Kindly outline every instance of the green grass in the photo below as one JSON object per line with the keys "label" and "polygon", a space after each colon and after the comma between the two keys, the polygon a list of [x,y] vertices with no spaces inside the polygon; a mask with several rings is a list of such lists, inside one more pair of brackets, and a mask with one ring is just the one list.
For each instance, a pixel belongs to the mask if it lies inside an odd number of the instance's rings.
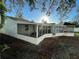
{"label": "green grass", "polygon": [[79,37],[79,32],[75,32],[75,36]]}

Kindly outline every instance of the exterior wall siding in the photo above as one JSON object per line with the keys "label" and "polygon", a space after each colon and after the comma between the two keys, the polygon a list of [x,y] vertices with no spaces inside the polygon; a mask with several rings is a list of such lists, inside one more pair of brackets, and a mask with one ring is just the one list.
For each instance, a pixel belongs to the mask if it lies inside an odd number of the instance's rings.
{"label": "exterior wall siding", "polygon": [[7,18],[5,19],[5,23],[3,27],[3,28],[0,29],[0,33],[2,33],[7,34],[12,36],[16,36],[17,32],[17,25],[16,21],[13,20],[9,18]]}
{"label": "exterior wall siding", "polygon": [[52,30],[52,33],[65,33],[63,32],[73,33],[74,32],[74,28],[65,26],[52,26],[51,30],[52,28],[51,32]]}
{"label": "exterior wall siding", "polygon": [[79,26],[78,28],[74,28],[74,32],[79,32]]}
{"label": "exterior wall siding", "polygon": [[18,38],[31,43],[37,45],[37,38],[26,36],[19,34],[17,34],[17,38]]}

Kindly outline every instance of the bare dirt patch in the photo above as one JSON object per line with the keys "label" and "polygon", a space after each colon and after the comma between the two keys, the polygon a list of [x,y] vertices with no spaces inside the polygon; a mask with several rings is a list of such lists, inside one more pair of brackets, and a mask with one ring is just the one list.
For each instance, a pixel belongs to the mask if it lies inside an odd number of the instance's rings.
{"label": "bare dirt patch", "polygon": [[[38,46],[35,45],[21,40],[7,35],[1,34],[0,35],[0,59],[79,59],[79,37],[67,37],[67,36],[53,37],[44,39]],[[10,48],[5,49],[2,53],[1,51],[4,47],[5,48],[4,44],[5,44]]]}
{"label": "bare dirt patch", "polygon": [[48,59],[79,59],[79,38],[77,37],[73,37],[59,36],[61,37],[56,37],[52,38],[51,36],[51,38],[47,38],[43,40],[40,44],[41,44],[40,47],[39,52],[40,50],[40,55],[44,56],[41,58],[43,59],[47,58]]}

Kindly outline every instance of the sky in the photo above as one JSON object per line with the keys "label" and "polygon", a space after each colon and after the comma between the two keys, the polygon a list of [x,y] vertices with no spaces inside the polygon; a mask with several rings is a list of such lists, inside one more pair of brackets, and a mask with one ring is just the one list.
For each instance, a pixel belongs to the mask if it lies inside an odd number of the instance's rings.
{"label": "sky", "polygon": [[[23,18],[30,21],[38,22],[42,22],[42,19],[46,19],[44,20],[48,22],[51,23],[49,22],[54,23],[59,23],[59,21],[60,21],[58,16],[56,12],[57,11],[52,12],[50,16],[47,16],[39,10],[37,9],[36,9],[32,11],[30,11],[30,9],[28,5],[26,5],[23,9]],[[66,18],[65,21],[72,21],[75,16],[76,16],[77,12],[76,13],[76,8],[72,8],[74,9],[69,13],[67,20]],[[7,12],[6,15],[9,16],[14,16],[15,18],[16,14],[15,16],[16,12],[15,14],[16,11],[14,10],[11,12]],[[79,4],[79,0],[77,0],[76,4],[77,2],[77,6]]]}

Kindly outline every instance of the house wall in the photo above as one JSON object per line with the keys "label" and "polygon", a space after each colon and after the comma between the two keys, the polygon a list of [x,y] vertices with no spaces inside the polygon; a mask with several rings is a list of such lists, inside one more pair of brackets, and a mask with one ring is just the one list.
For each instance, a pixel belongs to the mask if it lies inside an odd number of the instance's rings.
{"label": "house wall", "polygon": [[62,32],[73,33],[74,31],[74,27],[70,27],[64,26],[52,26],[52,31],[51,29],[52,33],[64,33]]}
{"label": "house wall", "polygon": [[74,32],[79,32],[79,26],[78,28],[74,28]]}
{"label": "house wall", "polygon": [[26,36],[19,34],[17,34],[17,38],[18,38],[31,43],[37,45],[37,38]]}
{"label": "house wall", "polygon": [[16,21],[15,21],[11,19],[6,17],[5,19],[5,23],[3,27],[3,28],[0,29],[0,33],[9,34],[7,35],[15,36],[16,38],[17,30],[17,25]]}
{"label": "house wall", "polygon": [[36,45],[37,45],[41,42],[46,38],[51,37],[63,36],[74,36],[74,33],[56,33],[54,36],[51,32],[50,34],[45,34],[40,37],[37,38],[37,42]]}
{"label": "house wall", "polygon": [[41,42],[46,38],[50,37],[54,37],[53,36],[52,34],[45,34],[37,38],[37,42],[36,45],[37,45]]}

